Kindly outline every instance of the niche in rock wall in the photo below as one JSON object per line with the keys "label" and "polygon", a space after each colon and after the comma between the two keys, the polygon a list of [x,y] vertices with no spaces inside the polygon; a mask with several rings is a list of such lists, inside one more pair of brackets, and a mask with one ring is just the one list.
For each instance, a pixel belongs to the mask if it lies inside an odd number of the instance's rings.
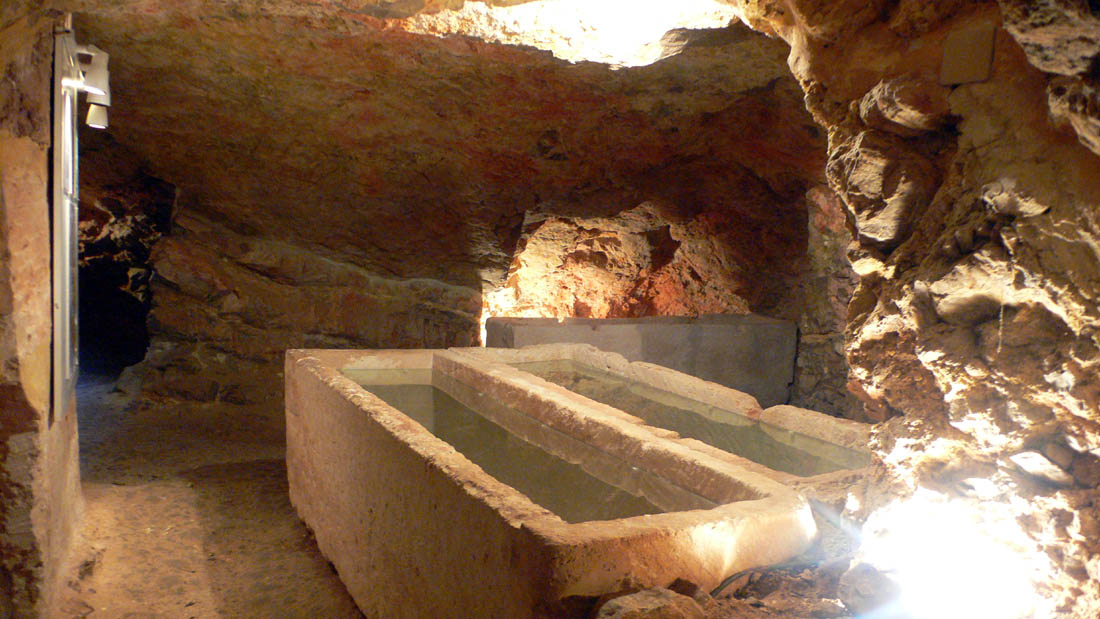
{"label": "niche in rock wall", "polygon": [[[545,204],[527,214],[504,286],[487,294],[483,316],[604,318],[654,316],[695,316],[703,314],[746,314],[770,303],[780,295],[775,282],[795,275],[805,242],[798,222],[804,221],[805,215],[767,219],[753,216],[733,202],[696,212],[662,202],[648,202],[607,217],[580,217],[555,214],[555,204]],[[766,255],[757,245],[763,237],[775,238],[774,246],[783,248]],[[740,192],[729,191],[729,195],[746,194],[750,183],[741,177]],[[796,200],[790,208],[802,207]],[[762,276],[771,269],[772,278]],[[766,197],[756,196],[762,204]]]}

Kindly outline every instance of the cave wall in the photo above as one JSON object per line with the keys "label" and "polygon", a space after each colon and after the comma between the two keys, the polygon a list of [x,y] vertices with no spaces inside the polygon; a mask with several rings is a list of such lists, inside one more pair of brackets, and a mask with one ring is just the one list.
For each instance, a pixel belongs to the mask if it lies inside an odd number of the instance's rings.
{"label": "cave wall", "polygon": [[0,13],[0,275],[0,617],[49,616],[79,512],[79,493],[75,414],[50,422],[51,333],[50,290],[49,170],[51,71],[54,22],[23,3],[6,3]]}
{"label": "cave wall", "polygon": [[718,244],[729,237],[714,228],[730,222],[713,211],[684,216],[672,208],[653,203],[645,203],[610,217],[568,217],[535,211],[527,214],[505,286],[487,295],[486,314],[494,317],[613,318],[670,315],[689,315],[749,312],[748,296],[763,297],[752,286],[753,274],[749,272],[754,265],[727,259],[730,253]]}
{"label": "cave wall", "polygon": [[[1100,251],[1097,223],[1100,161],[1093,146],[1096,122],[1094,72],[1100,52],[1097,8],[1084,2],[825,3],[810,1],[741,3],[749,23],[791,42],[790,66],[806,92],[807,107],[829,132],[828,182],[843,199],[855,240],[848,251],[860,280],[848,309],[846,351],[855,387],[870,414],[882,420],[875,443],[892,483],[891,492],[864,506],[869,510],[921,483],[971,501],[976,513],[991,505],[1012,505],[1020,525],[1055,564],[1043,591],[1069,616],[1094,616],[1100,602],[1100,550],[1097,546],[1098,422],[1098,343]],[[978,494],[963,481],[973,476],[992,480],[995,492]],[[972,79],[943,80],[943,65],[972,74]],[[982,37],[993,43],[992,64],[981,62]]]}
{"label": "cave wall", "polygon": [[847,228],[843,204],[835,192],[825,185],[817,185],[806,193],[807,215],[806,253],[795,276],[786,280],[787,291],[780,296],[776,307],[767,313],[797,322],[799,326],[798,350],[791,399],[792,405],[861,421],[872,421],[864,411],[864,406],[848,387],[851,379],[845,351],[845,333],[848,304],[859,280],[847,257],[847,247],[851,236]]}
{"label": "cave wall", "polygon": [[[786,67],[787,46],[737,25],[685,39],[682,53],[651,66],[615,71],[593,63],[569,64],[537,50],[410,34],[387,21],[338,12],[323,19],[281,6],[261,14],[233,13],[212,7],[152,11],[84,6],[76,25],[87,39],[112,52],[112,138],[149,174],[178,188],[172,229],[153,252],[151,348],[145,361],[125,374],[122,388],[152,396],[244,404],[275,403],[281,396],[281,350],[292,347],[426,347],[474,344],[486,315],[665,315],[757,311],[802,319],[788,292],[807,270],[807,190],[823,185],[825,138],[803,107],[800,89]],[[532,235],[567,221],[588,230],[576,238],[553,240],[572,258],[551,266],[561,277],[518,300],[508,298],[518,281],[544,279],[539,272],[517,272]],[[584,250],[596,237],[636,246],[609,262],[607,252]],[[641,237],[616,223],[657,207]],[[108,165],[93,152],[82,161],[85,171]],[[811,390],[846,389],[844,367],[839,378]],[[843,331],[833,316],[833,338]]]}
{"label": "cave wall", "polygon": [[[721,200],[706,201],[709,206],[698,213],[684,213],[665,203],[645,203],[610,217],[571,217],[553,214],[553,205],[527,214],[505,284],[485,295],[483,316],[605,318],[759,313],[795,321],[799,328],[797,360],[790,404],[852,419],[866,419],[861,402],[848,390],[849,374],[843,346],[848,302],[858,280],[846,256],[849,235],[841,202],[833,191],[823,184],[812,187],[805,193],[805,233],[800,239],[788,222],[772,221],[754,227],[746,217],[729,218]],[[722,188],[718,193],[743,203],[747,211],[769,200],[760,194],[760,185],[733,168],[714,172],[713,184]],[[753,253],[762,237],[761,228],[783,228],[786,238],[773,238],[767,254]]]}
{"label": "cave wall", "polygon": [[120,381],[120,388],[148,396],[245,404],[279,405],[282,400],[282,357],[287,348],[432,348],[476,345],[480,294],[476,289],[426,279],[397,280],[378,276],[354,264],[327,259],[289,243],[261,239],[234,231],[193,214],[180,214],[169,235],[154,248],[153,310],[149,321],[154,340],[143,364],[128,369]]}

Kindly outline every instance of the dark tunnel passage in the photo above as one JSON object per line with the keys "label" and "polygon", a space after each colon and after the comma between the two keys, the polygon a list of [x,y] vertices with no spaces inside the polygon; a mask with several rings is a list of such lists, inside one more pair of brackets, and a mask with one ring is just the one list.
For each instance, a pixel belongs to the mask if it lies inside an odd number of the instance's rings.
{"label": "dark tunnel passage", "polygon": [[151,252],[155,242],[168,233],[175,194],[174,186],[149,175],[124,157],[124,153],[110,137],[91,130],[84,130],[81,135],[83,159],[88,165],[82,166],[80,213],[79,314],[79,359],[82,373],[115,378],[125,368],[142,360],[149,345],[147,321],[152,302],[149,286],[152,275]]}

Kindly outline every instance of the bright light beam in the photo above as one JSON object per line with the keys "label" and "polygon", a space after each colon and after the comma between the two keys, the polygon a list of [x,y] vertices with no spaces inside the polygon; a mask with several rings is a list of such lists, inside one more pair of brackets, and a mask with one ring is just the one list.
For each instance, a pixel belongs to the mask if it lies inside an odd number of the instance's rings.
{"label": "bright light beam", "polygon": [[459,10],[420,14],[404,20],[393,20],[393,25],[410,32],[440,36],[467,35],[491,42],[529,46],[549,51],[559,58],[573,62],[592,61],[619,67],[651,64],[669,53],[661,42],[666,33],[675,29],[721,28],[740,18],[732,6],[711,0],[539,0],[506,7],[492,6],[479,2],[466,1]]}
{"label": "bright light beam", "polygon": [[982,504],[980,509],[965,501],[949,499],[943,495],[921,488],[910,498],[894,503],[874,513],[864,525],[861,559],[891,577],[902,591],[898,604],[916,619],[944,619],[981,617],[1011,619],[1044,615],[1044,601],[1035,590],[1034,581],[1050,571],[1049,561],[1020,528],[1007,505]]}

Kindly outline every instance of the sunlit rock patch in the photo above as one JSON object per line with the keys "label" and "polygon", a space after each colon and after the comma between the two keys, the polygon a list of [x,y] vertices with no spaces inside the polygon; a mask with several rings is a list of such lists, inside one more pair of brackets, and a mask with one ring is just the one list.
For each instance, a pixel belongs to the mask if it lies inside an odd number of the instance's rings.
{"label": "sunlit rock patch", "polygon": [[618,67],[647,65],[680,51],[691,35],[681,31],[722,28],[739,19],[736,7],[713,0],[680,0],[674,3],[655,0],[605,0],[598,2],[579,0],[535,0],[508,6],[499,6],[478,2],[465,2],[457,9],[422,13],[403,20],[393,20],[392,25],[410,32],[440,36],[467,35],[488,42],[528,46],[552,52],[555,57],[573,62],[590,61]]}

